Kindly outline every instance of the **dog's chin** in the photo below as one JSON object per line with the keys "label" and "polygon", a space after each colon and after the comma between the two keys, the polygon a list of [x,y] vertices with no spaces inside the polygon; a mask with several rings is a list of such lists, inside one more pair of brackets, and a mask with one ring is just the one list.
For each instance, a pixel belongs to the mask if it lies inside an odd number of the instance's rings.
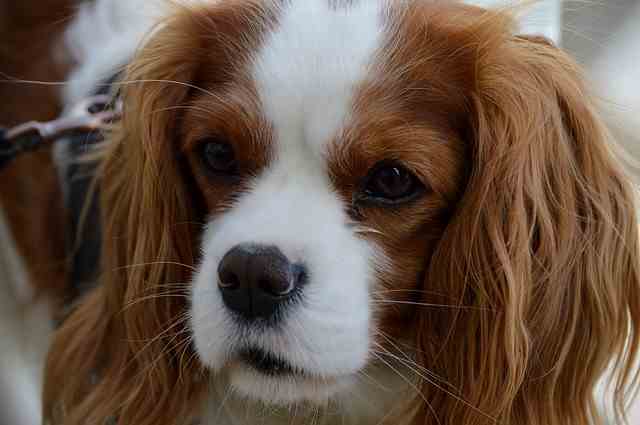
{"label": "dog's chin", "polygon": [[325,405],[341,393],[348,390],[353,384],[353,376],[345,376],[323,377],[311,374],[290,364],[285,360],[276,358],[258,350],[247,350],[239,354],[237,359],[228,364],[227,369],[230,385],[238,395],[270,405],[285,406],[303,403],[308,403],[318,405]]}

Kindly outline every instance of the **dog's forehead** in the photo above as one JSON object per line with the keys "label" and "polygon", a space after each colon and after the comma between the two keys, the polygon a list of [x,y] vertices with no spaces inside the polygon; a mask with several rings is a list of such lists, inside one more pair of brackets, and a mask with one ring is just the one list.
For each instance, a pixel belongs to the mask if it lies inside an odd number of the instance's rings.
{"label": "dog's forehead", "polygon": [[292,2],[281,9],[277,25],[266,36],[251,65],[251,72],[264,113],[275,129],[277,143],[281,148],[292,145],[303,146],[320,155],[332,139],[346,126],[352,117],[353,103],[359,87],[371,77],[374,71],[377,54],[383,43],[385,29],[384,14],[385,2],[376,0],[352,1],[305,0]]}

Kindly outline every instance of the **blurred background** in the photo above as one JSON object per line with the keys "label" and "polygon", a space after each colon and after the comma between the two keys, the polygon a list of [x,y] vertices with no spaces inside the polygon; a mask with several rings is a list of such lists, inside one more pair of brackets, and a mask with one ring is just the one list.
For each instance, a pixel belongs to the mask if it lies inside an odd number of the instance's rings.
{"label": "blurred background", "polygon": [[640,159],[640,0],[546,0],[536,1],[478,0],[468,2],[484,6],[498,7],[527,4],[531,4],[523,15],[521,23],[523,32],[541,33],[552,39],[571,54],[584,66],[600,100],[601,106],[609,118],[609,123],[618,136],[625,149]]}
{"label": "blurred background", "polygon": [[[496,7],[533,3],[521,20],[522,32],[544,34],[573,55],[585,68],[611,126],[624,147],[640,160],[640,0],[542,0],[537,2],[497,0],[479,0],[467,2]],[[47,120],[56,117],[61,107],[58,98],[58,87],[54,85],[18,84],[6,82],[10,78],[28,80],[63,81],[71,65],[62,44],[62,35],[79,3],[93,0],[0,0],[0,125],[9,126],[29,120]],[[35,425],[24,410],[38,410],[41,356],[32,354],[46,343],[46,332],[27,308],[8,301],[28,297],[21,288],[11,288],[3,284],[8,259],[0,257],[0,425]],[[0,204],[11,205],[14,209],[4,211],[14,223],[21,223],[19,193],[34,193],[30,186],[41,184],[39,179],[56,177],[47,154],[34,154],[20,161],[27,161],[31,169],[38,170],[38,178],[12,175],[9,169],[0,179]],[[21,246],[33,255],[26,262],[42,263],[56,257],[56,253],[42,246]],[[59,269],[44,270],[44,278],[51,281],[51,287],[55,288],[61,275]],[[51,198],[29,202],[41,206],[43,213],[52,208]],[[629,424],[640,424],[640,402],[638,402]],[[22,228],[28,242],[28,233],[40,231],[25,224]],[[25,340],[21,346],[8,346],[7,341],[21,339]],[[0,242],[4,239],[1,234],[7,230],[0,228]],[[23,409],[13,409],[18,404]]]}
{"label": "blurred background", "polygon": [[562,44],[568,50],[585,66],[594,82],[603,101],[605,110],[611,114],[611,124],[620,134],[620,139],[631,153],[640,159],[640,0],[609,0],[598,2],[565,2],[562,37]]}

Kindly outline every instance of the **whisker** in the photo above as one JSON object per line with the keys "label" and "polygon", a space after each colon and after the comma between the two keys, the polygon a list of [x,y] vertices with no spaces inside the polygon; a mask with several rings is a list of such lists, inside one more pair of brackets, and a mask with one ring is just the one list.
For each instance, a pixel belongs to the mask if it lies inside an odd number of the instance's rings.
{"label": "whisker", "polygon": [[[169,342],[165,344],[159,354],[143,369],[136,375],[141,375],[150,374],[159,362],[165,355],[169,353],[172,347],[172,342],[182,333],[178,331],[172,338]],[[135,360],[142,351],[140,351],[131,361]],[[154,338],[155,341],[158,338]]]}
{"label": "whisker", "polygon": [[410,305],[426,307],[439,308],[447,308],[463,310],[493,311],[495,312],[496,310],[488,308],[478,307],[474,306],[456,305],[441,304],[425,303],[410,301],[393,300],[383,299],[376,300],[372,300],[372,303],[385,304],[389,304]]}
{"label": "whisker", "polygon": [[158,288],[169,288],[173,289],[178,288],[182,288],[186,290],[191,288],[192,284],[190,283],[178,282],[173,283],[157,284],[156,284],[146,288],[145,287],[145,291],[152,291]]}
{"label": "whisker", "polygon": [[[439,384],[428,377],[423,375],[418,371],[407,365],[412,371],[432,385],[438,389],[444,392],[448,395],[459,401],[476,412],[489,419],[494,423],[498,423],[497,419],[478,408],[460,396],[457,395],[439,385]],[[382,347],[379,347],[385,351],[381,352],[375,352],[378,354],[387,356],[399,361],[406,365],[407,362],[401,358],[390,353]]]}
{"label": "whisker", "polygon": [[223,410],[223,409],[233,393],[233,391],[230,386],[231,385],[226,384],[226,390],[223,398],[221,401],[219,406],[216,412],[213,423],[218,423],[218,421]]}
{"label": "whisker", "polygon": [[184,357],[189,349],[192,345],[194,338],[193,334],[191,333],[191,329],[184,329],[189,333],[188,337],[184,339],[181,343],[177,345],[177,350],[180,351],[179,362],[180,366],[179,381],[182,382],[184,374],[190,365],[190,361],[188,360],[184,363]]}
{"label": "whisker", "polygon": [[374,295],[392,293],[406,293],[427,294],[431,294],[444,297],[447,297],[451,299],[457,299],[455,298],[439,292],[430,290],[408,289],[381,289],[383,290],[372,291],[371,293]]}
{"label": "whisker", "polygon": [[405,357],[406,361],[431,376],[435,379],[437,379],[444,384],[457,391],[460,391],[457,388],[442,377],[431,371],[427,368],[418,364],[408,355],[399,348],[398,344],[395,343],[392,338],[379,329],[377,334],[381,336],[386,339],[385,340],[395,348],[401,355]]}
{"label": "whisker", "polygon": [[0,70],[0,75],[3,79],[0,80],[0,83],[17,84],[28,84],[46,86],[65,86],[71,83],[67,81],[50,81],[32,80],[20,79],[12,76],[1,71]]}
{"label": "whisker", "polygon": [[370,383],[382,390],[386,392],[392,391],[389,387],[385,386],[363,370],[360,370],[356,375],[356,377],[361,378],[363,378]]}
{"label": "whisker", "polygon": [[164,346],[162,350],[149,365],[142,370],[139,374],[150,374],[157,365],[160,360],[165,356],[170,353],[171,349],[175,347],[180,347],[186,343],[190,342],[191,336],[186,337],[174,346],[171,345],[181,333],[180,332],[175,334],[171,340]]}
{"label": "whisker", "polygon": [[172,265],[184,267],[188,269],[194,271],[198,271],[194,266],[179,262],[169,261],[156,261],[154,262],[149,262],[133,264],[126,265],[118,267],[114,269],[115,271],[147,266],[154,265]]}
{"label": "whisker", "polygon": [[119,313],[121,314],[127,310],[138,304],[149,301],[157,299],[166,298],[189,298],[188,294],[177,292],[167,291],[163,293],[154,294],[138,298],[125,304],[121,311]]}
{"label": "whisker", "polygon": [[186,221],[182,221],[173,223],[173,226],[185,225],[190,224],[190,225],[194,225],[202,227],[202,226],[206,226],[208,224],[206,222],[202,222],[190,220],[184,220]]}
{"label": "whisker", "polygon": [[163,336],[176,327],[182,324],[190,318],[190,314],[184,313],[178,317],[173,324],[172,324],[166,329],[159,334],[154,337],[141,348],[138,353],[135,354],[131,361],[137,360],[139,356],[147,350],[151,344],[160,340]]}
{"label": "whisker", "polygon": [[210,96],[216,99],[220,99],[220,97],[213,92],[204,88],[190,83],[173,80],[163,79],[138,79],[134,80],[129,80],[117,81],[105,86],[124,86],[136,84],[147,83],[164,83],[173,84],[196,90],[202,93]]}
{"label": "whisker", "polygon": [[191,111],[195,111],[202,112],[211,115],[212,111],[205,108],[192,105],[178,105],[156,109],[150,112],[153,114],[162,112],[179,111],[184,110]]}
{"label": "whisker", "polygon": [[395,368],[388,362],[383,359],[380,355],[384,353],[379,353],[375,351],[370,352],[380,361],[388,367],[395,373],[410,386],[411,386],[427,405],[433,414],[435,419],[438,424],[440,424],[439,419],[435,411],[423,393],[423,392],[418,389],[418,387]]}
{"label": "whisker", "polygon": [[[96,88],[125,86],[146,83],[165,83],[178,85],[193,89],[217,99],[221,98],[213,92],[202,87],[190,83],[166,79],[137,79],[135,80],[124,80],[107,83],[103,83],[95,84]],[[0,71],[0,77],[4,78],[0,82],[0,83],[17,84],[28,84],[44,86],[66,86],[72,83],[68,81],[53,81],[33,80],[21,79],[14,77]]]}
{"label": "whisker", "polygon": [[[152,340],[158,336],[155,336],[151,338],[141,339],[125,339],[125,341],[135,343],[144,343],[152,341],[154,341]],[[167,338],[170,336],[185,334],[190,332],[190,329],[184,329],[179,331],[174,334],[166,335],[159,339]]]}
{"label": "whisker", "polygon": [[184,368],[186,369],[190,366],[192,362],[196,360],[198,354],[196,350],[193,350],[192,354],[187,359],[185,365],[184,363]]}

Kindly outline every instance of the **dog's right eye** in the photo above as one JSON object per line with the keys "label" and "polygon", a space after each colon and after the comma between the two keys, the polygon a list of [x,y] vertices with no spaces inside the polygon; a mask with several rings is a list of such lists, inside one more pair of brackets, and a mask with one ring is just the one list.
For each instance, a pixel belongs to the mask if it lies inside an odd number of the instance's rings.
{"label": "dog's right eye", "polygon": [[237,170],[237,161],[233,147],[227,142],[211,138],[213,139],[206,139],[200,143],[201,154],[203,163],[207,169],[213,172],[221,174],[234,174]]}
{"label": "dog's right eye", "polygon": [[357,197],[362,201],[388,205],[398,205],[412,200],[421,194],[425,192],[426,188],[414,174],[401,164],[394,162],[384,161],[378,164],[370,171],[368,176],[365,180],[363,189]]}

